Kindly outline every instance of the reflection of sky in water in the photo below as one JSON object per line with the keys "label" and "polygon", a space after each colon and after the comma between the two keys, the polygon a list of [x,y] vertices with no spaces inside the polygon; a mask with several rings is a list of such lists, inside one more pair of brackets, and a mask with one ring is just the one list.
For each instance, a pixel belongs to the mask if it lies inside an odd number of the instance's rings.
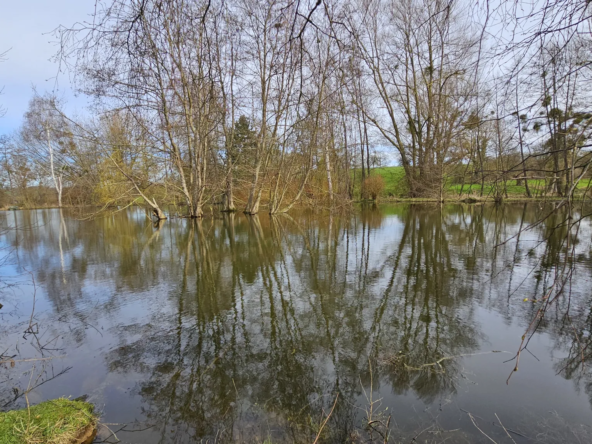
{"label": "reflection of sky in water", "polygon": [[[41,341],[51,341],[54,355],[68,355],[52,362],[56,369],[72,367],[67,374],[34,390],[34,400],[88,394],[103,413],[103,421],[123,423],[136,420],[155,427],[126,437],[131,442],[185,442],[227,431],[229,418],[249,433],[270,427],[276,439],[286,430],[288,418],[302,430],[300,412],[314,415],[331,407],[337,389],[343,404],[334,414],[339,427],[359,428],[370,387],[369,355],[372,363],[374,399],[380,398],[381,411],[391,413],[398,427],[414,436],[418,429],[436,421],[443,429],[457,429],[480,440],[464,410],[484,418],[480,425],[492,436],[503,437],[492,423],[498,413],[506,426],[534,434],[541,419],[552,409],[576,424],[592,421],[588,392],[557,373],[572,344],[557,315],[552,314],[521,356],[519,372],[505,385],[514,362],[503,363],[517,350],[521,337],[536,310],[536,303],[522,299],[539,297],[550,284],[554,270],[543,259],[559,251],[553,240],[536,245],[559,220],[550,220],[521,234],[518,249],[515,238],[494,249],[537,218],[536,209],[513,203],[505,206],[444,206],[391,206],[340,217],[299,215],[293,218],[249,218],[239,215],[194,223],[187,220],[169,220],[158,230],[150,225],[143,211],[131,210],[84,223],[54,209],[0,214],[2,224],[16,216],[20,232],[6,232],[0,243],[17,249],[19,261],[3,267],[2,275],[33,271],[37,285],[36,320]],[[575,254],[580,263],[573,286],[573,307],[585,317],[590,278],[589,222],[581,227]],[[18,288],[18,309],[12,316],[2,315],[9,332],[1,341],[7,348],[17,341],[30,357],[36,352],[29,341],[19,340],[31,309],[32,286]],[[444,372],[410,370],[447,356],[472,355],[443,361]]]}

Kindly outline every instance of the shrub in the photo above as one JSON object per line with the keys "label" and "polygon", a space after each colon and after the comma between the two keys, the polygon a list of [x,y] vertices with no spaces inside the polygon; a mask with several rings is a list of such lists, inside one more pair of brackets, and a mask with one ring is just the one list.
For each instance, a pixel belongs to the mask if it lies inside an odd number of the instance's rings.
{"label": "shrub", "polygon": [[377,200],[379,196],[385,188],[385,183],[384,178],[380,175],[375,174],[365,179],[363,184],[364,188],[365,197],[369,197],[373,200]]}

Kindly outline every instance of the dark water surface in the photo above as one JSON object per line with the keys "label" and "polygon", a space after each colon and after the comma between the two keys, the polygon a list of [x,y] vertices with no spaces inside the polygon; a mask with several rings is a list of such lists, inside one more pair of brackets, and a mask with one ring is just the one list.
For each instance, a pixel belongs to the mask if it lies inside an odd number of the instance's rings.
{"label": "dark water surface", "polygon": [[[534,203],[478,206],[400,205],[365,209],[341,216],[296,213],[288,217],[228,215],[196,221],[174,218],[155,228],[142,210],[130,209],[102,219],[82,221],[59,209],[0,213],[0,227],[18,227],[1,233],[0,351],[6,361],[0,367],[0,401],[4,409],[24,405],[27,386],[31,403],[62,396],[87,395],[101,413],[101,439],[116,442],[107,427],[125,443],[280,442],[312,443],[322,427],[318,442],[384,442],[389,430],[391,442],[590,442],[592,380],[587,366],[590,335],[592,287],[591,230],[588,221],[581,224],[570,259],[575,268],[570,295],[550,309],[520,360],[519,369],[506,385],[521,338],[555,278],[556,265],[566,257],[561,212],[516,237],[520,229],[537,220],[549,209]],[[6,357],[38,360],[7,364]],[[572,317],[562,316],[569,302]]]}

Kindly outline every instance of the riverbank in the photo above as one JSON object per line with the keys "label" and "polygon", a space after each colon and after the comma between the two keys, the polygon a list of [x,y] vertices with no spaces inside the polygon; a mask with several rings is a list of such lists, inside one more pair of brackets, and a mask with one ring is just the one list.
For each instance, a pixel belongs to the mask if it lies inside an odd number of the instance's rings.
{"label": "riverbank", "polygon": [[[462,195],[464,196],[446,196],[442,199],[436,198],[416,198],[394,197],[384,197],[376,201],[370,200],[359,200],[352,202],[359,204],[370,204],[377,203],[382,204],[415,203],[419,204],[426,203],[464,204],[470,204],[491,203],[500,202],[500,200],[490,196]],[[520,203],[537,202],[558,202],[565,199],[559,196],[534,197],[518,196],[510,196],[501,199],[504,202]],[[576,196],[571,200],[580,202],[586,200],[584,196]]]}
{"label": "riverbank", "polygon": [[[546,193],[547,183],[541,179],[528,179],[528,186],[532,197],[529,197],[524,182],[509,178],[505,183],[501,182],[494,183],[490,182],[480,183],[446,183],[443,192],[445,201],[461,201],[466,198],[465,196],[486,201],[495,201],[493,195],[497,192],[503,194],[504,200],[513,201],[560,200],[560,196],[550,196]],[[384,181],[384,188],[380,195],[380,200],[386,202],[435,202],[440,201],[439,197],[416,199],[404,197],[408,192],[404,168],[400,166],[393,166],[389,167],[376,167],[371,170],[371,174],[381,176]],[[586,193],[591,184],[590,178],[584,178],[578,184],[574,193],[581,195]],[[360,184],[358,180],[354,187],[354,195],[359,196],[360,190]]]}
{"label": "riverbank", "polygon": [[[351,201],[352,204],[371,204],[378,203],[382,204],[415,203],[419,204],[424,203],[473,204],[482,203],[509,202],[518,203],[522,202],[526,203],[531,202],[559,202],[566,198],[559,196],[535,196],[529,197],[518,194],[500,198],[490,195],[481,196],[477,194],[449,195],[440,198],[418,198],[391,196],[385,196],[381,197],[375,201],[370,199],[360,199]],[[39,210],[59,209],[59,207],[53,206],[48,206],[44,207],[34,207],[10,208],[8,207],[0,208],[0,211]],[[572,201],[581,202],[591,198],[592,196],[588,196],[584,194],[577,194],[572,197]],[[88,207],[63,206],[61,209],[73,209],[88,208]],[[267,214],[265,205],[261,205],[261,210],[259,214]],[[301,203],[300,205],[296,205],[295,208],[309,206],[305,203]],[[132,207],[145,208],[141,205],[133,205]],[[239,209],[236,213],[243,213]]]}

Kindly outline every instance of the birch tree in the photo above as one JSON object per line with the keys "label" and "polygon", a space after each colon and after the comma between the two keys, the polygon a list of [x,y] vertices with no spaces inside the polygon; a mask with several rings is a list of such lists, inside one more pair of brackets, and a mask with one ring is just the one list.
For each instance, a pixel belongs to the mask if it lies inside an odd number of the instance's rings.
{"label": "birch tree", "polygon": [[64,184],[68,177],[71,164],[69,154],[76,149],[69,123],[65,118],[60,108],[60,102],[55,95],[41,96],[35,93],[29,104],[28,110],[25,114],[19,142],[23,143],[31,157],[47,176],[51,178],[51,182],[57,193],[58,206],[63,207],[62,199]]}

